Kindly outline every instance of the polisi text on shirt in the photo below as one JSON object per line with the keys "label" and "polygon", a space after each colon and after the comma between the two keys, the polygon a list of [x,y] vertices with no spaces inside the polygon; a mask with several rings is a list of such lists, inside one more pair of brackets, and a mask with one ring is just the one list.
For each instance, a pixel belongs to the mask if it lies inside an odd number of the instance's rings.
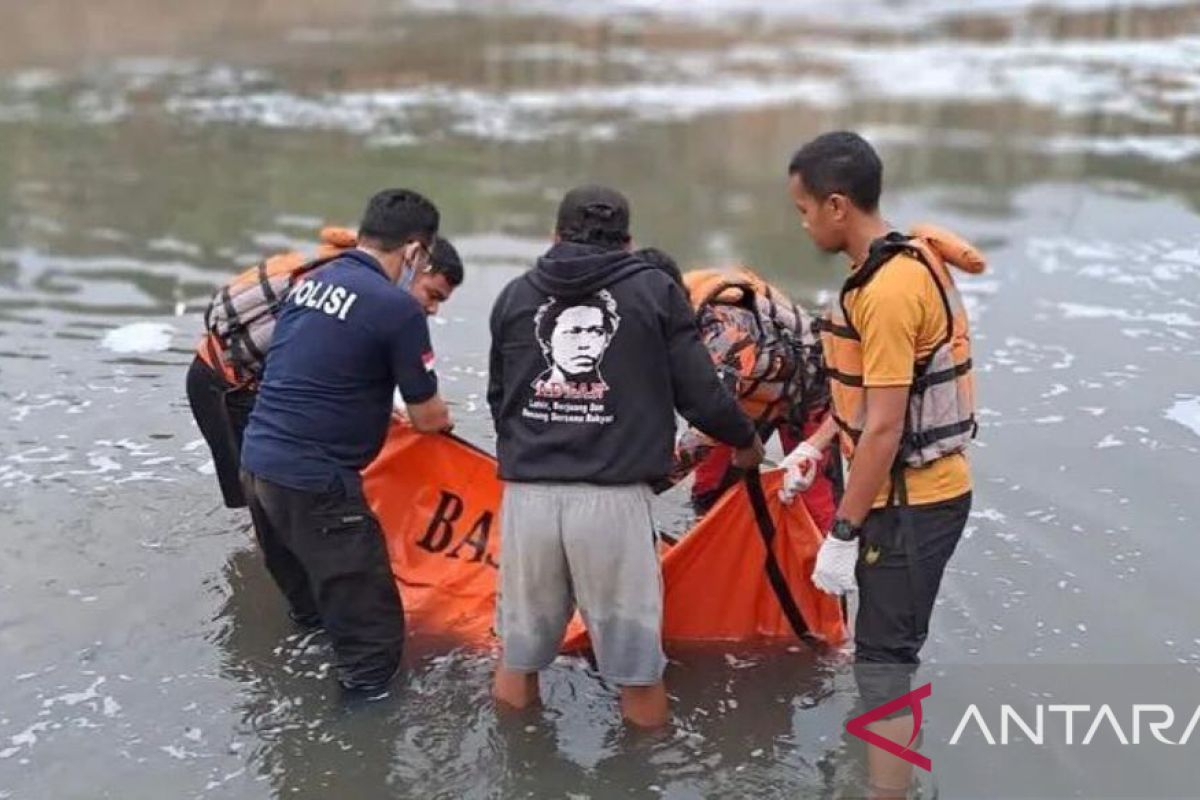
{"label": "polisi text on shirt", "polygon": [[343,322],[358,297],[357,293],[349,292],[343,287],[324,283],[318,280],[307,280],[295,289],[290,298],[295,305],[318,310]]}

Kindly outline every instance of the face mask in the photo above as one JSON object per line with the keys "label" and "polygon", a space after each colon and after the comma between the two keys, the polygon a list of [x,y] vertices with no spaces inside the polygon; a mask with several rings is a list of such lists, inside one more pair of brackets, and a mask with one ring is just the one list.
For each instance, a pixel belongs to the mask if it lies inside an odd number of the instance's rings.
{"label": "face mask", "polygon": [[406,291],[410,292],[418,271],[413,265],[411,260],[405,262],[400,276],[397,282],[397,286]]}
{"label": "face mask", "polygon": [[405,265],[397,284],[402,289],[410,292],[416,276],[416,270],[410,266]]}

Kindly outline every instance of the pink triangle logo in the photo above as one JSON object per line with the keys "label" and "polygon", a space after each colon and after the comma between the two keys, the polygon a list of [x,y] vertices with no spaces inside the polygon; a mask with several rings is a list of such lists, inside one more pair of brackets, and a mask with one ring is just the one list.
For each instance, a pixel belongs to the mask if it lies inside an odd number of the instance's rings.
{"label": "pink triangle logo", "polygon": [[[932,694],[932,683],[928,683],[895,699],[868,711],[846,722],[847,732],[928,772],[931,771],[932,763],[930,759],[915,751],[910,749],[917,737],[922,725],[923,715],[921,701]],[[896,711],[906,707],[912,708],[913,730],[907,745],[902,746],[867,729],[868,724],[881,720]]]}

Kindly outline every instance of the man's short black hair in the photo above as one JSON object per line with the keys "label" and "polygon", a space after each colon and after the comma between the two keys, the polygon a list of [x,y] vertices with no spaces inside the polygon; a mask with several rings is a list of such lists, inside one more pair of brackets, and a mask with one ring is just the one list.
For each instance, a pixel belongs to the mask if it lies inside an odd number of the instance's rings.
{"label": "man's short black hair", "polygon": [[847,131],[838,131],[821,135],[801,147],[792,157],[788,170],[790,175],[799,175],[806,190],[817,199],[823,200],[833,194],[843,194],[862,211],[871,212],[877,210],[882,189],[883,166],[878,154],[866,140],[856,133]]}
{"label": "man's short black hair", "polygon": [[683,277],[677,262],[666,252],[657,248],[650,247],[637,250],[634,254],[646,263],[667,274],[679,287],[684,287]]}
{"label": "man's short black hair", "polygon": [[596,185],[586,185],[572,189],[562,199],[557,213],[556,232],[561,241],[592,245],[614,250],[624,248],[630,241],[630,213],[628,201],[620,192],[607,187]]}
{"label": "man's short black hair", "polygon": [[359,241],[368,241],[385,252],[397,249],[415,239],[431,247],[440,223],[440,214],[435,205],[423,195],[409,189],[386,189],[375,194],[370,200],[363,215],[359,228]]}
{"label": "man's short black hair", "polygon": [[464,266],[457,250],[446,238],[438,236],[433,246],[430,264],[430,272],[443,275],[452,287],[459,287],[464,281]]}

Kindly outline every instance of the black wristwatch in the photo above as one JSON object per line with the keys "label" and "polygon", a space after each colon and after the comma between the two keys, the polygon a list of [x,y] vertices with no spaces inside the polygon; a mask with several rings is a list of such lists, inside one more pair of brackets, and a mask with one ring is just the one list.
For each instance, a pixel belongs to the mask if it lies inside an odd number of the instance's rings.
{"label": "black wristwatch", "polygon": [[857,539],[860,534],[861,528],[844,519],[836,519],[830,532],[831,536],[839,540],[848,542]]}

